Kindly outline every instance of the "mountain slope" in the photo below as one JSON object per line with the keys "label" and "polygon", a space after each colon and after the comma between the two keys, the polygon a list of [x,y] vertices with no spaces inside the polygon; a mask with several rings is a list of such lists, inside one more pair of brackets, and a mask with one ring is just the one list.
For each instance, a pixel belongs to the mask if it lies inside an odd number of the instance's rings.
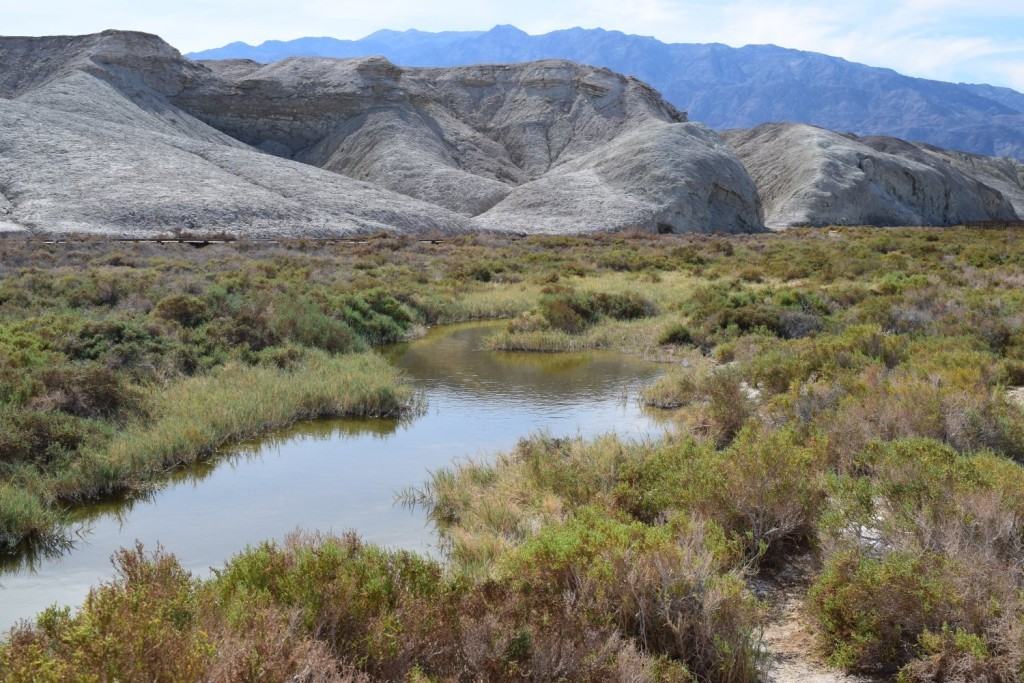
{"label": "mountain slope", "polygon": [[305,164],[266,155],[212,127],[174,104],[170,99],[211,76],[209,70],[186,59],[155,35],[107,30],[102,34],[40,38],[0,38],[0,193],[6,198],[0,207],[0,230],[27,229],[48,232],[86,232],[127,235],[165,233],[179,230],[236,232],[256,236],[291,234],[320,235],[375,232],[383,229],[441,231],[470,229],[464,218],[444,209]]}
{"label": "mountain slope", "polygon": [[[756,188],[732,151],[712,131],[691,122],[647,85],[604,69],[551,60],[520,65],[404,70],[383,59],[291,59],[265,66],[246,61],[191,63],[155,35],[110,31],[90,36],[0,39],[0,227],[117,234],[221,230],[252,235],[331,235],[380,231],[462,231],[478,228],[532,232],[564,232],[637,228],[652,231],[750,231],[762,229]],[[553,177],[569,173],[582,192],[567,192]],[[623,174],[624,157],[644,160],[642,167]]]}
{"label": "mountain slope", "polygon": [[955,84],[903,76],[892,70],[865,66],[829,56],[766,45],[734,48],[718,44],[666,44],[651,38],[598,29],[570,29],[533,37],[510,26],[499,26],[487,32],[443,33],[380,31],[358,41],[313,38],[268,42],[256,47],[238,43],[189,55],[196,59],[244,58],[267,63],[291,56],[353,57],[379,54],[404,66],[447,66],[528,61],[556,58],[601,66],[636,77],[654,86],[674,105],[688,112],[692,118],[718,129],[745,128],[776,121],[800,122],[865,135],[888,135],[986,155],[1024,157],[1024,94],[992,86]]}
{"label": "mountain slope", "polygon": [[1021,186],[1010,179],[1010,169],[998,164],[998,160],[952,154],[887,137],[859,138],[804,124],[767,124],[748,130],[728,131],[724,135],[756,182],[765,213],[765,223],[770,227],[845,225],[947,225],[987,220],[1014,222],[1017,216],[1011,199],[984,180],[997,179],[1008,191],[1020,192]]}

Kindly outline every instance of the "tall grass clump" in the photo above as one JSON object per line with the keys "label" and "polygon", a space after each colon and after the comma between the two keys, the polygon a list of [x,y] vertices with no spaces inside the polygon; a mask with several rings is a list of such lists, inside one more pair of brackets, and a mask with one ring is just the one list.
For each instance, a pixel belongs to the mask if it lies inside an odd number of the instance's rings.
{"label": "tall grass clump", "polygon": [[[107,438],[75,443],[79,448],[72,458],[66,446],[38,467],[16,466],[19,449],[8,451],[5,458],[13,483],[0,488],[0,519],[4,544],[10,548],[26,537],[41,535],[61,517],[56,506],[112,493],[145,489],[150,481],[174,468],[213,455],[226,446],[307,419],[343,416],[379,417],[399,415],[413,406],[414,394],[397,370],[377,354],[367,353],[336,356],[308,349],[294,354],[290,361],[257,365],[229,363],[204,374],[175,382],[150,396],[143,407],[147,418],[135,420]],[[72,418],[61,418],[59,413],[46,413],[47,435]],[[29,449],[37,457],[47,450]],[[61,443],[49,436],[51,446]],[[21,440],[22,449],[31,445]]]}
{"label": "tall grass clump", "polygon": [[411,403],[412,390],[402,383],[400,372],[379,356],[371,353],[336,356],[310,352],[304,361],[290,369],[230,364],[203,375],[173,385],[154,397],[148,411],[156,418],[120,432],[104,449],[87,452],[77,466],[67,471],[55,481],[54,491],[62,498],[101,493],[144,482],[152,474],[211,455],[225,445],[278,429],[300,420],[344,416],[397,416]]}

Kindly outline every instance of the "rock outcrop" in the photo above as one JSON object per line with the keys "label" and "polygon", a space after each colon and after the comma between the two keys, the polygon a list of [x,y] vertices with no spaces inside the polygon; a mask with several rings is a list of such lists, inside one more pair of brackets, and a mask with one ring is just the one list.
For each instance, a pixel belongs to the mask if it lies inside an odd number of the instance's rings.
{"label": "rock outcrop", "polygon": [[[1018,217],[1024,218],[1024,165],[1015,159],[1004,157],[990,157],[943,149],[922,143],[908,143],[894,138],[884,137],[864,137],[863,142],[880,151],[897,154],[908,154],[913,157],[932,160],[936,159],[952,166],[965,175],[972,177],[1001,193],[1012,205]],[[903,152],[908,144],[915,149]]]}
{"label": "rock outcrop", "polygon": [[180,231],[237,233],[255,236],[318,236],[386,230],[443,232],[470,228],[467,220],[444,209],[298,162],[287,161],[243,147],[214,143],[98,119],[0,100],[0,183],[13,206],[8,220],[35,231],[106,233],[133,236]]}
{"label": "rock outcrop", "polygon": [[891,138],[858,138],[803,124],[767,124],[750,130],[725,132],[724,137],[738,155],[757,186],[763,206],[766,226],[774,229],[797,226],[850,225],[910,226],[923,225],[943,226],[974,222],[1018,220],[1010,199],[982,180],[999,174],[1000,160],[972,161],[968,154],[953,162],[952,155]]}
{"label": "rock outcrop", "polygon": [[[508,226],[515,230],[544,232],[585,231],[594,214],[601,215],[612,224],[626,228],[654,229],[659,232],[676,232],[677,226],[696,225],[715,226],[718,231],[751,232],[760,230],[761,217],[750,208],[758,205],[757,189],[742,165],[729,154],[728,149],[717,135],[696,124],[671,124],[652,122],[624,134],[595,151],[559,165],[539,178],[514,189],[506,198],[479,218],[477,223],[485,228]],[[686,180],[666,182],[666,177]]]}
{"label": "rock outcrop", "polygon": [[459,231],[473,229],[563,232],[635,228],[653,231],[748,231],[762,228],[755,187],[730,149],[708,129],[692,123],[645,84],[606,70],[560,61],[444,69],[402,69],[383,59],[290,59],[266,66],[244,61],[192,63],[154,35],[111,31],[80,37],[0,38],[0,185],[9,204],[7,221],[29,229],[134,234],[180,230],[237,232],[252,235],[321,235],[377,231]]}

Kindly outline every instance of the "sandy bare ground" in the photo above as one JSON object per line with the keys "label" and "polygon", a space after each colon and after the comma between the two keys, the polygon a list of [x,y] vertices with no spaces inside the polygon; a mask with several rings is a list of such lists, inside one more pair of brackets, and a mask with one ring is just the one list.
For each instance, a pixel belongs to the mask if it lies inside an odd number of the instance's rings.
{"label": "sandy bare ground", "polygon": [[882,683],[882,679],[847,674],[829,666],[819,654],[810,622],[805,611],[806,592],[810,581],[810,558],[800,558],[778,576],[766,580],[758,579],[752,582],[752,589],[769,605],[769,619],[762,636],[762,646],[766,661],[764,683]]}
{"label": "sandy bare ground", "polygon": [[878,679],[849,675],[830,667],[816,654],[814,639],[803,613],[803,594],[788,593],[780,596],[780,604],[773,606],[773,617],[764,631],[762,645],[767,655],[766,683],[877,683]]}

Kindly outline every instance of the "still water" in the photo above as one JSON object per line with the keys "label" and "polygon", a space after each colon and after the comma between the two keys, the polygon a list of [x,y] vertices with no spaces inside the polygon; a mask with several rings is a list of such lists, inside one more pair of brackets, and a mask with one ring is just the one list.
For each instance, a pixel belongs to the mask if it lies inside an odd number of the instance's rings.
{"label": "still water", "polygon": [[404,370],[426,399],[425,413],[405,420],[335,420],[306,423],[254,443],[244,444],[223,457],[176,475],[170,483],[142,500],[109,502],[78,510],[72,531],[73,547],[57,556],[21,557],[0,569],[0,628],[4,629],[54,603],[79,605],[90,587],[112,575],[110,556],[119,548],[142,542],[148,549],[160,545],[177,556],[183,566],[202,576],[248,545],[267,539],[279,539],[298,528],[336,533],[354,529],[369,542],[431,553],[437,540],[422,512],[395,504],[395,493],[425,481],[429,473],[465,458],[485,458],[514,446],[518,438],[543,430],[555,436],[591,436],[612,432],[636,439],[661,433],[656,415],[643,411],[637,399],[639,390],[663,371],[659,365],[612,353],[532,354],[485,351],[483,340],[497,328],[491,323],[439,327],[420,340],[388,349],[390,361]]}

